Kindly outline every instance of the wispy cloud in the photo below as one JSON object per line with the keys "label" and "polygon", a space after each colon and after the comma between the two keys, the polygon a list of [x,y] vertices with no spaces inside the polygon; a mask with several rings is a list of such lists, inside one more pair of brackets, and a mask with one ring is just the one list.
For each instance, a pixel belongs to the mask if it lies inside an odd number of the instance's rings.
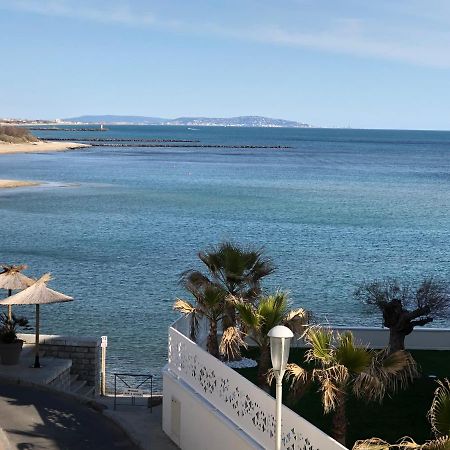
{"label": "wispy cloud", "polygon": [[0,0],[0,8],[47,16],[52,16],[79,19],[104,23],[115,23],[133,26],[148,26],[155,25],[155,17],[149,12],[141,12],[133,11],[128,3],[106,5],[101,8],[79,2],[72,2],[61,0],[45,0],[41,1],[27,0],[16,0],[13,2]]}
{"label": "wispy cloud", "polygon": [[[124,1],[94,2],[62,0],[16,0],[12,2],[8,0],[0,0],[0,8],[28,13],[69,18],[135,27],[145,27],[157,30],[262,43],[266,44],[308,49],[339,54],[396,61],[410,64],[450,69],[450,31],[450,11],[445,1],[432,0],[433,8],[426,7],[422,15],[423,3],[415,1],[381,2],[378,11],[379,17],[371,17],[370,12],[363,17],[358,16],[358,12],[350,9],[343,14],[335,11],[328,13],[325,8],[318,26],[310,16],[307,10],[301,9],[290,11],[287,4],[284,17],[279,14],[276,19],[271,19],[269,14],[252,18],[248,23],[243,23],[230,16],[211,18],[202,14],[201,5],[192,6],[193,11],[189,17],[177,17],[178,12],[176,8],[168,13],[155,13],[149,10],[145,3]],[[297,7],[303,8],[305,2],[297,2]],[[280,1],[277,11],[284,7]],[[159,4],[154,4],[156,11]]]}

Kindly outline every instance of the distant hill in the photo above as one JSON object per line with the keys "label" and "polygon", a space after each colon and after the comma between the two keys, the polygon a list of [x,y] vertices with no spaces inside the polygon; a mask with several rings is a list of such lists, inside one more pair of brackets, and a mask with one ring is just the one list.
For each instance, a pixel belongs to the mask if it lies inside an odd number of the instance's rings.
{"label": "distant hill", "polygon": [[171,125],[194,126],[218,126],[241,127],[278,127],[301,128],[307,128],[311,126],[304,123],[280,119],[276,119],[258,116],[243,116],[228,118],[190,117],[182,117],[174,119],[170,119],[140,116],[99,115],[87,115],[82,116],[63,119],[63,121],[87,124],[96,124],[100,123],[109,124],[157,125]]}

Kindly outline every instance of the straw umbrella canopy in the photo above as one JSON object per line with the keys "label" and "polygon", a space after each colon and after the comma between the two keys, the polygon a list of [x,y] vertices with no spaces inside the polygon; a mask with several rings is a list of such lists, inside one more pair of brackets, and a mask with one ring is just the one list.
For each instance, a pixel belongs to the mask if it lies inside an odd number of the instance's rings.
{"label": "straw umbrella canopy", "polygon": [[[3,270],[0,274],[0,289],[8,290],[8,296],[11,296],[13,290],[22,290],[27,288],[32,285],[36,281],[20,273],[28,267],[25,265],[1,265]],[[12,309],[11,305],[8,305],[8,317],[10,321],[12,318]]]}
{"label": "straw umbrella canopy", "polygon": [[36,307],[36,317],[35,340],[35,359],[34,368],[40,368],[39,355],[39,336],[40,314],[40,305],[46,304],[57,303],[72,301],[72,297],[66,295],[48,288],[46,285],[51,279],[50,273],[45,274],[31,286],[16,294],[0,301],[0,304],[9,305],[29,305],[34,304]]}

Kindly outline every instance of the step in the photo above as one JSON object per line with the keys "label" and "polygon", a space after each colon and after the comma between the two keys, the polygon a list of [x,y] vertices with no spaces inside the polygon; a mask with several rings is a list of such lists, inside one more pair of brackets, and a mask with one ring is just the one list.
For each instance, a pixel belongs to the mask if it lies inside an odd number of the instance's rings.
{"label": "step", "polygon": [[95,388],[94,386],[86,385],[85,385],[77,392],[78,394],[87,397],[94,397]]}
{"label": "step", "polygon": [[79,376],[80,375],[71,373],[70,376],[70,382],[71,384],[78,380]]}
{"label": "step", "polygon": [[76,381],[70,384],[70,392],[75,393],[79,393],[80,390],[86,385],[86,381],[80,380],[76,380]]}

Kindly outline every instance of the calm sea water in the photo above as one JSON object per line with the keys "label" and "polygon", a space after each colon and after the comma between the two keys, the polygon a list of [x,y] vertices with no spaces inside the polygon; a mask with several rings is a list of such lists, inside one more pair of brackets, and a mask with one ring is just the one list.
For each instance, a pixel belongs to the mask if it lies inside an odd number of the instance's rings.
{"label": "calm sea water", "polygon": [[[177,317],[170,309],[175,298],[184,294],[177,282],[181,271],[198,266],[196,251],[225,239],[264,247],[279,269],[266,281],[266,289],[289,289],[294,305],[311,309],[320,320],[339,325],[379,325],[381,319],[351,298],[356,283],[387,275],[415,281],[428,274],[450,280],[450,132],[297,129],[251,129],[117,126],[106,132],[36,132],[39,136],[193,139],[206,143],[288,145],[290,149],[100,148],[50,154],[6,155],[0,156],[0,178],[36,180],[50,182],[42,187],[0,191],[0,221],[2,225],[0,261],[12,263],[27,263],[34,277],[51,270],[55,278],[50,286],[76,297],[72,303],[43,307],[42,332],[97,336],[109,335],[108,369],[158,372],[166,361],[167,326]],[[450,320],[434,321],[433,326],[450,325]],[[23,309],[31,318],[33,310]]]}

